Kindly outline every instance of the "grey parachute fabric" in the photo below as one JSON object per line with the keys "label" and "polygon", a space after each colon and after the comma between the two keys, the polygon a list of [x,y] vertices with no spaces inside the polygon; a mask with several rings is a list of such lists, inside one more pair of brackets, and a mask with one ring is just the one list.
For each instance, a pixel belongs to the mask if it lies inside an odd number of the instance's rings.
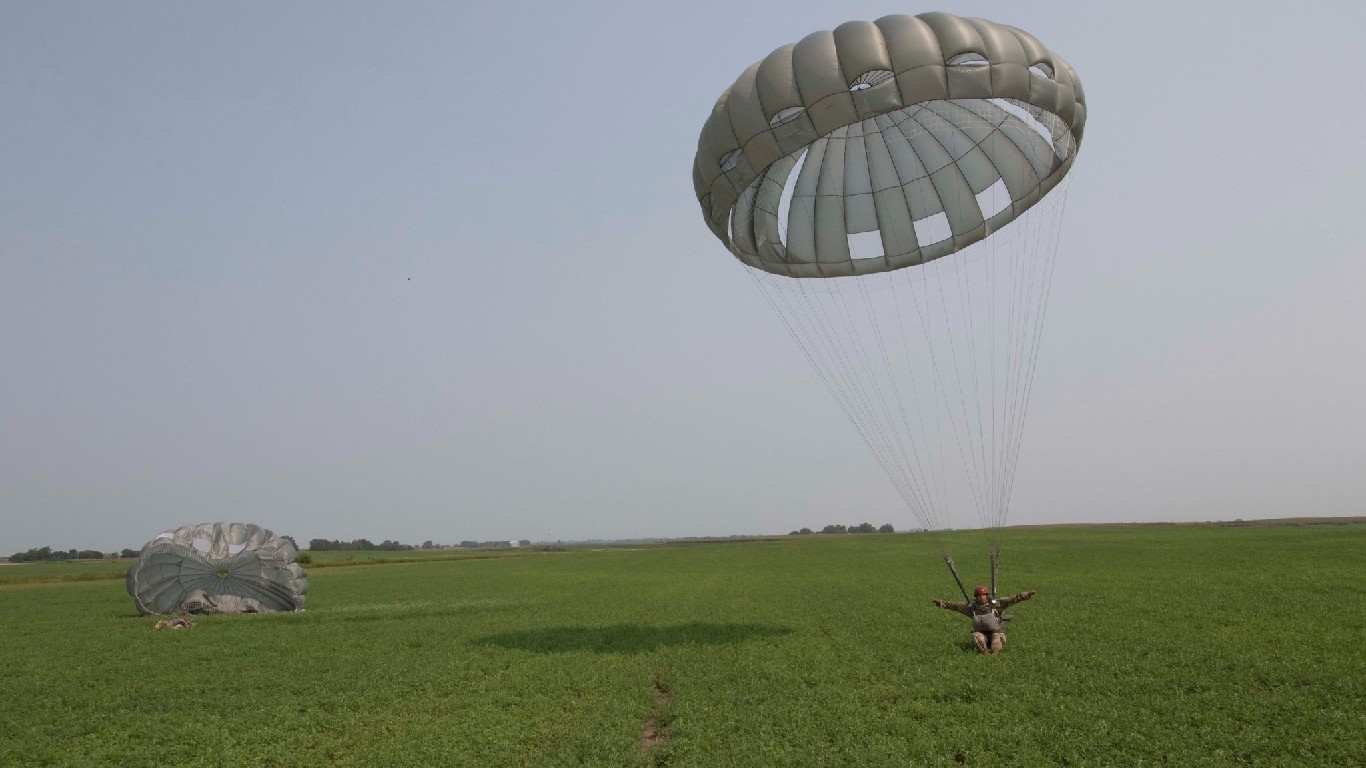
{"label": "grey parachute fabric", "polygon": [[[850,22],[779,48],[747,69],[720,97],[702,129],[693,166],[694,189],[708,227],[740,262],[799,346],[921,526],[930,531],[972,527],[959,510],[972,510],[986,535],[994,595],[1002,529],[1010,505],[1056,255],[1068,180],[1083,134],[1088,110],[1079,77],[1071,65],[1023,30],[980,19],[928,13]],[[952,568],[943,536],[934,538]]]}
{"label": "grey parachute fabric", "polygon": [[306,572],[294,562],[296,550],[292,542],[256,525],[240,523],[202,523],[164,532],[145,544],[136,562],[129,569],[125,585],[141,614],[226,613],[290,611],[303,610],[307,588]]}
{"label": "grey parachute fabric", "polygon": [[[961,250],[1018,217],[1059,182],[1073,163],[1083,132],[1087,110],[1080,82],[1072,67],[1025,31],[979,19],[960,18],[945,12],[885,17],[875,22],[850,22],[780,48],[746,70],[719,99],[701,133],[694,165],[694,187],[710,229],[745,264],[777,274],[801,277],[853,275],[890,270],[921,263]],[[877,231],[881,246],[877,253],[851,253],[846,235]],[[979,197],[993,191],[989,208]]]}

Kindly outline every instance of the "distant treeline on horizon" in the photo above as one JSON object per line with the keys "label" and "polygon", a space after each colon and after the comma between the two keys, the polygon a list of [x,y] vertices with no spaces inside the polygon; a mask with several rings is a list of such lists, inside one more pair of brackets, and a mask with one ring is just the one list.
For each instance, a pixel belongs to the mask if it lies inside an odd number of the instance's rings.
{"label": "distant treeline on horizon", "polygon": [[429,540],[419,545],[403,544],[397,541],[386,540],[378,545],[365,538],[348,541],[318,539],[310,539],[308,550],[316,552],[323,551],[401,551],[455,548],[485,548],[527,546],[531,544],[530,540],[498,540],[481,542],[470,540],[463,541],[456,545],[446,545],[436,544]]}
{"label": "distant treeline on horizon", "polygon": [[46,546],[41,548],[33,548],[25,552],[12,554],[8,559],[13,563],[51,561],[102,559],[137,558],[140,551],[126,548],[118,553],[106,553],[94,550],[78,550],[73,548],[68,550],[55,550]]}
{"label": "distant treeline on horizon", "polygon": [[840,524],[825,525],[822,530],[818,532],[806,527],[791,531],[789,535],[805,535],[818,533],[829,534],[862,533],[896,533],[893,524],[885,523],[879,527],[874,527],[871,523],[865,522],[860,524],[847,526]]}

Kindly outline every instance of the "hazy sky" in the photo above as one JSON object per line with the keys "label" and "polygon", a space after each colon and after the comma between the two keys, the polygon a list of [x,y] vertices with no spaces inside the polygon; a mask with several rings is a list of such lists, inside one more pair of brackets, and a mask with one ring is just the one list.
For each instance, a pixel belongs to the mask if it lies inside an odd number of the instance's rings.
{"label": "hazy sky", "polygon": [[773,533],[834,522],[916,524],[754,286],[703,224],[690,179],[698,132],[718,95],[749,65],[776,47],[846,20],[941,9],[1024,27],[1078,68],[1091,109],[1072,188],[1010,522],[1143,521],[1366,514],[1366,251],[1359,233],[1366,205],[1364,4],[947,2],[936,7],[880,2],[809,2],[79,3],[6,1],[0,12],[0,555],[36,547],[135,548],[164,529],[198,521],[250,521],[291,536],[374,540],[561,539]]}

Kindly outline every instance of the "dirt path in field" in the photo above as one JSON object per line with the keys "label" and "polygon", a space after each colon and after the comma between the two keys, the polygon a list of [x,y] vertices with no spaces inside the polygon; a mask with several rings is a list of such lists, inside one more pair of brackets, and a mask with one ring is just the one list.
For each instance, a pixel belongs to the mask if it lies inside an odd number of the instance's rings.
{"label": "dirt path in field", "polygon": [[641,752],[646,753],[668,740],[670,733],[669,725],[665,717],[665,711],[672,701],[672,695],[659,680],[655,680],[653,687],[655,698],[655,707],[647,717],[645,722],[640,745]]}

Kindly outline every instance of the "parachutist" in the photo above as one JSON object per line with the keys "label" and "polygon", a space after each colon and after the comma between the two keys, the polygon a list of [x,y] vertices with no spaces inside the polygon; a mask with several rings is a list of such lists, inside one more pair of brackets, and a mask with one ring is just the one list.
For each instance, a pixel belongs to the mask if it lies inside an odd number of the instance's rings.
{"label": "parachutist", "polygon": [[1026,590],[1013,596],[992,600],[988,589],[984,586],[978,586],[974,591],[974,599],[972,603],[948,602],[935,597],[932,601],[935,606],[958,612],[970,617],[973,622],[971,639],[978,652],[984,654],[997,655],[1003,650],[1006,638],[1002,621],[1008,617],[1003,614],[1003,610],[1011,605],[1031,598],[1036,594],[1035,590]]}

